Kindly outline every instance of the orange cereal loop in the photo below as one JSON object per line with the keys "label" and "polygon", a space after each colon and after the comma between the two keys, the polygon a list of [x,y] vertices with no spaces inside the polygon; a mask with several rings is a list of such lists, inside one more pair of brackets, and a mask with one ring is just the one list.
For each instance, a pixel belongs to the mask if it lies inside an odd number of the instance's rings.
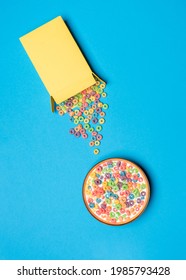
{"label": "orange cereal loop", "polygon": [[123,221],[123,218],[121,216],[117,219],[121,222]]}
{"label": "orange cereal loop", "polygon": [[88,190],[87,189],[86,194],[90,194],[90,191]]}
{"label": "orange cereal loop", "polygon": [[126,208],[126,206],[125,202],[124,202],[120,200],[120,205],[121,203],[122,208]]}
{"label": "orange cereal loop", "polygon": [[74,114],[74,112],[73,111],[68,114],[71,116],[75,115]]}
{"label": "orange cereal loop", "polygon": [[93,92],[92,91],[91,87],[90,87],[86,89],[87,93]]}
{"label": "orange cereal loop", "polygon": [[56,106],[56,110],[58,111],[62,108],[60,106]]}
{"label": "orange cereal loop", "polygon": [[126,214],[129,216],[130,215],[130,211],[128,210],[126,210]]}
{"label": "orange cereal loop", "polygon": [[134,188],[133,187],[129,187],[129,191],[132,192]]}
{"label": "orange cereal loop", "polygon": [[119,199],[123,202],[126,202],[127,198],[126,197],[122,197]]}
{"label": "orange cereal loop", "polygon": [[65,114],[64,113],[63,110],[59,110],[58,112],[60,116],[61,114],[61,116]]}

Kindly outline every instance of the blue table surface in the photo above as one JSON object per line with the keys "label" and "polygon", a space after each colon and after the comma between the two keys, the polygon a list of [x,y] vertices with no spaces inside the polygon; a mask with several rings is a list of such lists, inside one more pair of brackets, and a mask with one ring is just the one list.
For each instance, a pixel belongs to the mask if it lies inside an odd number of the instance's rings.
{"label": "blue table surface", "polygon": [[[20,1],[7,0],[1,4],[0,17],[1,34],[0,39],[0,143],[0,259],[186,259],[186,217],[185,152],[186,56],[186,2],[180,0],[150,1],[124,1],[120,0],[110,1],[61,0]],[[49,96],[23,48],[18,38],[59,15],[64,18],[94,71],[108,82],[107,88],[109,109],[103,131],[104,138],[101,145],[101,153],[95,157],[86,140],[73,138],[68,132],[71,125],[69,118],[50,113]],[[84,178],[91,167],[98,162],[109,157],[121,157],[134,161],[145,170],[150,180],[152,194],[148,208],[140,218],[126,226],[114,227],[100,223],[89,214],[82,200],[82,186]]]}

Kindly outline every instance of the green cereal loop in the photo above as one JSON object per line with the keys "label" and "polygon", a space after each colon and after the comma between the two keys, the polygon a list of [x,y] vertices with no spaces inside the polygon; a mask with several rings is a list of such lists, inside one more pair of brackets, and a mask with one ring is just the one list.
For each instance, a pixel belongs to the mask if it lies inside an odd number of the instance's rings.
{"label": "green cereal loop", "polygon": [[136,168],[134,168],[134,173],[138,173],[138,169]]}
{"label": "green cereal loop", "polygon": [[67,111],[66,107],[62,106],[61,105],[62,110],[66,113]]}
{"label": "green cereal loop", "polygon": [[111,169],[107,168],[106,171],[107,173],[111,173]]}
{"label": "green cereal loop", "polygon": [[109,186],[114,187],[117,185],[112,181],[111,180],[108,184]]}
{"label": "green cereal loop", "polygon": [[102,108],[106,110],[107,108],[108,110],[108,104],[104,103],[106,104],[103,104]]}
{"label": "green cereal loop", "polygon": [[122,187],[123,190],[127,190],[128,189],[128,185],[127,184],[123,184]]}
{"label": "green cereal loop", "polygon": [[115,213],[114,212],[110,212],[110,217],[113,218],[115,217]]}
{"label": "green cereal loop", "polygon": [[121,204],[115,204],[115,208],[118,210],[120,210],[122,208]]}
{"label": "green cereal loop", "polygon": [[85,124],[84,127],[84,129],[88,130],[90,127],[90,125],[89,124]]}
{"label": "green cereal loop", "polygon": [[117,211],[115,215],[117,216],[115,217],[117,217],[121,216],[120,215],[119,211],[118,213]]}
{"label": "green cereal loop", "polygon": [[146,184],[142,183],[144,184],[141,184],[140,188],[143,190],[144,189],[146,189]]}
{"label": "green cereal loop", "polygon": [[78,124],[79,122],[78,118],[77,120],[76,118],[74,121],[74,124]]}
{"label": "green cereal loop", "polygon": [[106,201],[109,205],[111,202],[111,200],[107,198]]}
{"label": "green cereal loop", "polygon": [[79,120],[81,123],[84,119],[84,117],[82,116],[81,117],[80,115]]}
{"label": "green cereal loop", "polygon": [[118,186],[114,186],[113,189],[114,191],[118,191],[119,190]]}
{"label": "green cereal loop", "polygon": [[99,94],[103,92],[104,91],[100,88],[99,87],[97,91]]}
{"label": "green cereal loop", "polygon": [[100,141],[96,140],[95,142],[95,146],[99,146],[100,145]]}
{"label": "green cereal loop", "polygon": [[138,188],[134,189],[132,193],[136,196],[135,197],[141,196],[140,195],[140,193],[138,189],[136,189]]}
{"label": "green cereal loop", "polygon": [[102,126],[98,125],[97,127],[96,125],[96,131],[101,131],[102,130]]}
{"label": "green cereal loop", "polygon": [[91,134],[94,130],[94,128],[90,127],[89,131]]}
{"label": "green cereal loop", "polygon": [[79,97],[80,99],[82,96],[81,92],[80,94],[79,92],[76,96],[78,99],[79,101]]}

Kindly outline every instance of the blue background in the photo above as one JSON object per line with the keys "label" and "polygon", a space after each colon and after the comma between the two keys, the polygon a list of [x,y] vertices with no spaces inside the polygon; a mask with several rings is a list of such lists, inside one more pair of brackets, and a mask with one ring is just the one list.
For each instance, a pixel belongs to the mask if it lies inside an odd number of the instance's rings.
{"label": "blue background", "polygon": [[[0,41],[0,142],[0,259],[186,259],[186,231],[185,216],[186,212],[185,201],[186,197],[185,174],[185,140],[186,68],[186,8],[185,1],[178,0],[172,1],[128,1],[98,1],[72,0],[64,1],[54,0],[6,1],[1,4],[0,19],[1,32]],[[107,88],[109,108],[103,132],[104,137],[101,147],[101,154],[94,156],[87,141],[73,138],[68,132],[70,125],[69,118],[50,113],[49,96],[18,39],[21,36],[59,15],[63,16],[95,72],[108,82]],[[151,183],[152,195],[148,208],[140,218],[126,226],[114,227],[102,224],[93,218],[85,208],[82,198],[82,185],[84,178],[91,167],[99,161],[109,157],[122,157],[136,162],[147,172]]]}

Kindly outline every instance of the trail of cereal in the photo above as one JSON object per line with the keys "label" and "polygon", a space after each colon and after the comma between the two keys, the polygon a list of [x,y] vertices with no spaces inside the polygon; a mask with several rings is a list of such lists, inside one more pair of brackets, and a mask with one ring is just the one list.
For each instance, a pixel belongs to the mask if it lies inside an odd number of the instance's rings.
{"label": "trail of cereal", "polygon": [[106,98],[107,95],[104,90],[105,88],[105,83],[97,80],[96,84],[84,90],[76,95],[61,103],[56,106],[56,109],[61,116],[65,114],[69,114],[71,122],[73,122],[73,127],[69,130],[70,134],[71,134],[77,138],[81,137],[85,139],[89,138],[89,146],[94,148],[94,155],[99,154],[100,150],[98,149],[104,136],[101,133],[105,119],[106,112],[105,112],[108,108],[108,104],[101,102],[102,98]]}

